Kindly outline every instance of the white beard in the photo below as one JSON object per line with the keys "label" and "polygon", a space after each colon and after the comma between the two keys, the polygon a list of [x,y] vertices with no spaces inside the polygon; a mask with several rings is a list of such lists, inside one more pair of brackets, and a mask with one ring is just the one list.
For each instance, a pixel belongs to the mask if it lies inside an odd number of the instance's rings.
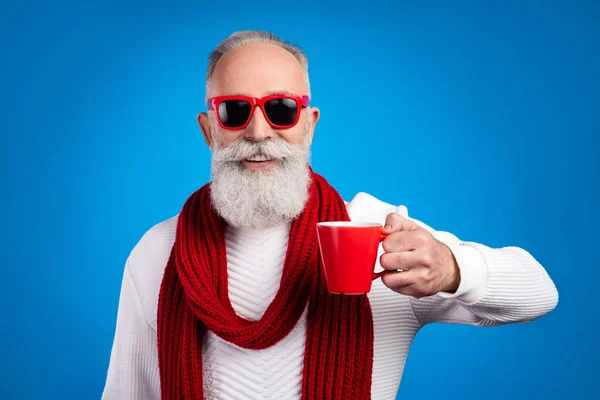
{"label": "white beard", "polygon": [[[237,140],[225,148],[221,148],[215,143],[211,164],[211,198],[214,209],[229,224],[234,227],[264,228],[291,221],[303,211],[308,198],[311,179],[309,169],[310,147],[305,137],[304,144],[298,145],[289,144],[278,135],[259,142],[250,141],[243,138]],[[257,154],[266,155],[268,159],[276,159],[276,163],[266,170],[249,170],[241,162]]]}

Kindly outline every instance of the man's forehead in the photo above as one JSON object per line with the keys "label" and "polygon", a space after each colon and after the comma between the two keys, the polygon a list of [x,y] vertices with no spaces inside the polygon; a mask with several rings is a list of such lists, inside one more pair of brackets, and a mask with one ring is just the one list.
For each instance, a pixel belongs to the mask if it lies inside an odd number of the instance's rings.
{"label": "man's forehead", "polygon": [[244,95],[258,97],[280,93],[308,94],[308,87],[305,73],[296,58],[286,50],[278,46],[260,43],[243,46],[228,53],[219,61],[207,88],[211,92],[209,96],[224,95]]}

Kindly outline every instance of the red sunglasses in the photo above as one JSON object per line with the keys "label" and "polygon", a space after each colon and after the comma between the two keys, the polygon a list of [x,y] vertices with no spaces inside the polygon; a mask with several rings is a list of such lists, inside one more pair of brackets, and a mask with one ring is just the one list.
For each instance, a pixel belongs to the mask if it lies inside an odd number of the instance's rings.
{"label": "red sunglasses", "polygon": [[291,128],[299,122],[301,108],[309,106],[309,97],[305,95],[281,94],[275,94],[260,98],[256,98],[244,96],[218,96],[207,100],[207,106],[208,110],[214,110],[217,116],[217,121],[222,128],[229,130],[237,130],[246,128],[251,120],[257,105],[260,107],[267,121],[272,128],[279,129]]}

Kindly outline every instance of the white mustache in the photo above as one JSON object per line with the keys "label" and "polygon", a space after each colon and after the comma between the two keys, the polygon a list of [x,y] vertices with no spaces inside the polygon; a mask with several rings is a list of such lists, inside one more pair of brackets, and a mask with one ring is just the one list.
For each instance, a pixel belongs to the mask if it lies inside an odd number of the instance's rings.
{"label": "white mustache", "polygon": [[259,142],[252,141],[244,138],[239,139],[226,147],[217,149],[213,153],[213,160],[216,162],[239,162],[255,156],[266,156],[267,159],[284,159],[292,156],[303,150],[304,146],[290,144],[280,137],[272,137]]}

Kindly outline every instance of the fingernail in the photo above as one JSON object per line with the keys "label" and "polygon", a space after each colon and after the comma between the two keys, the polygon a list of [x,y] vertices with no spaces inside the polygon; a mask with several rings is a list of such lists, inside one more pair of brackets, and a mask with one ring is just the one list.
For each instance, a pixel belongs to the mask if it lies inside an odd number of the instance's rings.
{"label": "fingernail", "polygon": [[391,229],[391,225],[387,224],[386,224],[383,229],[384,230],[390,231]]}

